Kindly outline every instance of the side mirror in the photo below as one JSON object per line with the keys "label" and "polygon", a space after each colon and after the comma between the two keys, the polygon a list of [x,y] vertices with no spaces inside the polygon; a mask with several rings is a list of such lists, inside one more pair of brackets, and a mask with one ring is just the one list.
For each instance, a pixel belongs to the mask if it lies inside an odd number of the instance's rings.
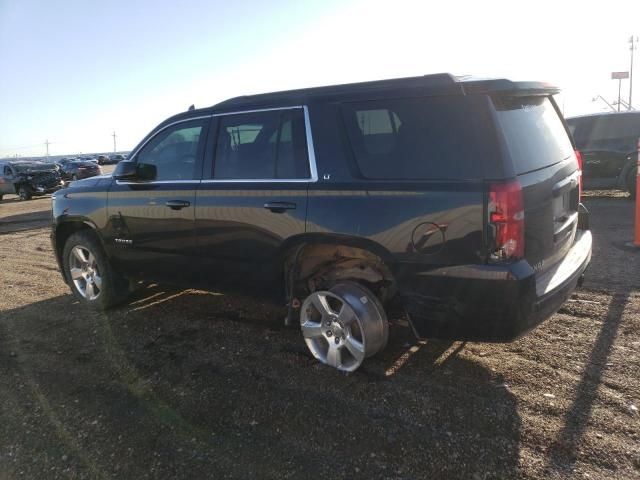
{"label": "side mirror", "polygon": [[132,180],[137,178],[137,165],[133,162],[128,161],[124,161],[118,163],[112,174],[113,178],[117,180]]}

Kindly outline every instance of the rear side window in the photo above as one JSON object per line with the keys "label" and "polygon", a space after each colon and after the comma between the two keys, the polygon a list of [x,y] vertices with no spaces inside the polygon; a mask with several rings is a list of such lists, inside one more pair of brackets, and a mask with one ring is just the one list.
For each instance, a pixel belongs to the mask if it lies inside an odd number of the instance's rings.
{"label": "rear side window", "polygon": [[358,166],[364,178],[377,179],[399,179],[403,180],[420,179],[477,179],[483,176],[482,160],[488,156],[495,155],[495,136],[486,117],[486,98],[478,96],[452,96],[403,99],[385,99],[343,104],[342,111],[348,136]]}
{"label": "rear side window", "polygon": [[573,154],[573,148],[569,137],[561,119],[549,98],[544,96],[535,96],[531,97],[502,97],[494,100],[499,125],[503,133],[506,145],[515,167],[516,173],[520,174],[540,169],[557,163],[567,158]]}
{"label": "rear side window", "polygon": [[579,146],[587,147],[595,143],[603,141],[619,139],[631,137],[636,138],[640,137],[640,115],[633,115],[623,114],[621,115],[611,114],[605,115],[597,115],[573,119],[568,123],[575,125],[574,137]]}
{"label": "rear side window", "polygon": [[220,117],[214,167],[214,178],[243,180],[258,179],[306,179],[310,177],[307,153],[303,110],[299,109],[282,110],[229,115]]}

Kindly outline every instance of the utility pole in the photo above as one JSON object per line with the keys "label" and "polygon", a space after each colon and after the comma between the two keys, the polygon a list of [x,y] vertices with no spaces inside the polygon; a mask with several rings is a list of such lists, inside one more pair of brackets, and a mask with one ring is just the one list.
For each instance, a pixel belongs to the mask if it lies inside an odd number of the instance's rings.
{"label": "utility pole", "polygon": [[635,37],[632,35],[629,40],[630,46],[630,74],[629,81],[630,79],[629,88],[629,99],[628,103],[629,107],[628,109],[631,110],[632,106],[632,101],[633,79],[633,71],[634,51],[637,47],[635,46],[638,41],[638,36]]}
{"label": "utility pole", "polygon": [[116,132],[114,131],[112,135],[113,139],[114,148],[114,152],[115,154],[117,150],[116,149]]}
{"label": "utility pole", "polygon": [[45,140],[46,152],[46,156],[49,156],[49,147],[50,143],[47,138],[46,142]]}

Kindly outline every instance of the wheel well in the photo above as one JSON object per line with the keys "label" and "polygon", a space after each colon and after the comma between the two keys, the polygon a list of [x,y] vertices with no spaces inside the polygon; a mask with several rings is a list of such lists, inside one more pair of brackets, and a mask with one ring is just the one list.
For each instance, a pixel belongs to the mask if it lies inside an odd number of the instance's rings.
{"label": "wheel well", "polygon": [[313,291],[329,288],[336,283],[343,280],[351,280],[362,284],[368,288],[384,303],[392,298],[396,291],[396,283],[389,267],[381,257],[366,249],[342,244],[315,244],[315,243],[296,247],[288,256],[285,263],[287,286],[287,295],[291,305],[295,308],[303,298]]}
{"label": "wheel well", "polygon": [[62,254],[64,250],[64,246],[69,237],[74,233],[79,231],[86,230],[94,230],[88,225],[80,221],[73,221],[60,224],[56,228],[55,234],[56,246],[56,254],[61,261],[62,259]]}

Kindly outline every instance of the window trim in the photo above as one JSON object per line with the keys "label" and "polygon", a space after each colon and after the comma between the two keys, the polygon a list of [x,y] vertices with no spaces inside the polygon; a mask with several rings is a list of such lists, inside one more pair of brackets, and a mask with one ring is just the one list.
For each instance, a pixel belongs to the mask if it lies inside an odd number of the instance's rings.
{"label": "window trim", "polygon": [[208,184],[221,183],[314,183],[318,181],[318,177],[315,150],[307,105],[298,105],[296,106],[291,106],[234,111],[187,118],[178,120],[164,126],[158,130],[138,147],[129,157],[137,162],[137,155],[146,145],[149,142],[164,130],[177,124],[202,119],[211,119],[222,116],[285,110],[298,109],[303,109],[304,120],[305,124],[305,132],[310,178],[300,179],[212,179],[186,180],[168,180],[139,182],[135,182],[116,180],[117,185],[134,184],[142,183],[148,184],[190,183],[199,184],[204,183]]}

